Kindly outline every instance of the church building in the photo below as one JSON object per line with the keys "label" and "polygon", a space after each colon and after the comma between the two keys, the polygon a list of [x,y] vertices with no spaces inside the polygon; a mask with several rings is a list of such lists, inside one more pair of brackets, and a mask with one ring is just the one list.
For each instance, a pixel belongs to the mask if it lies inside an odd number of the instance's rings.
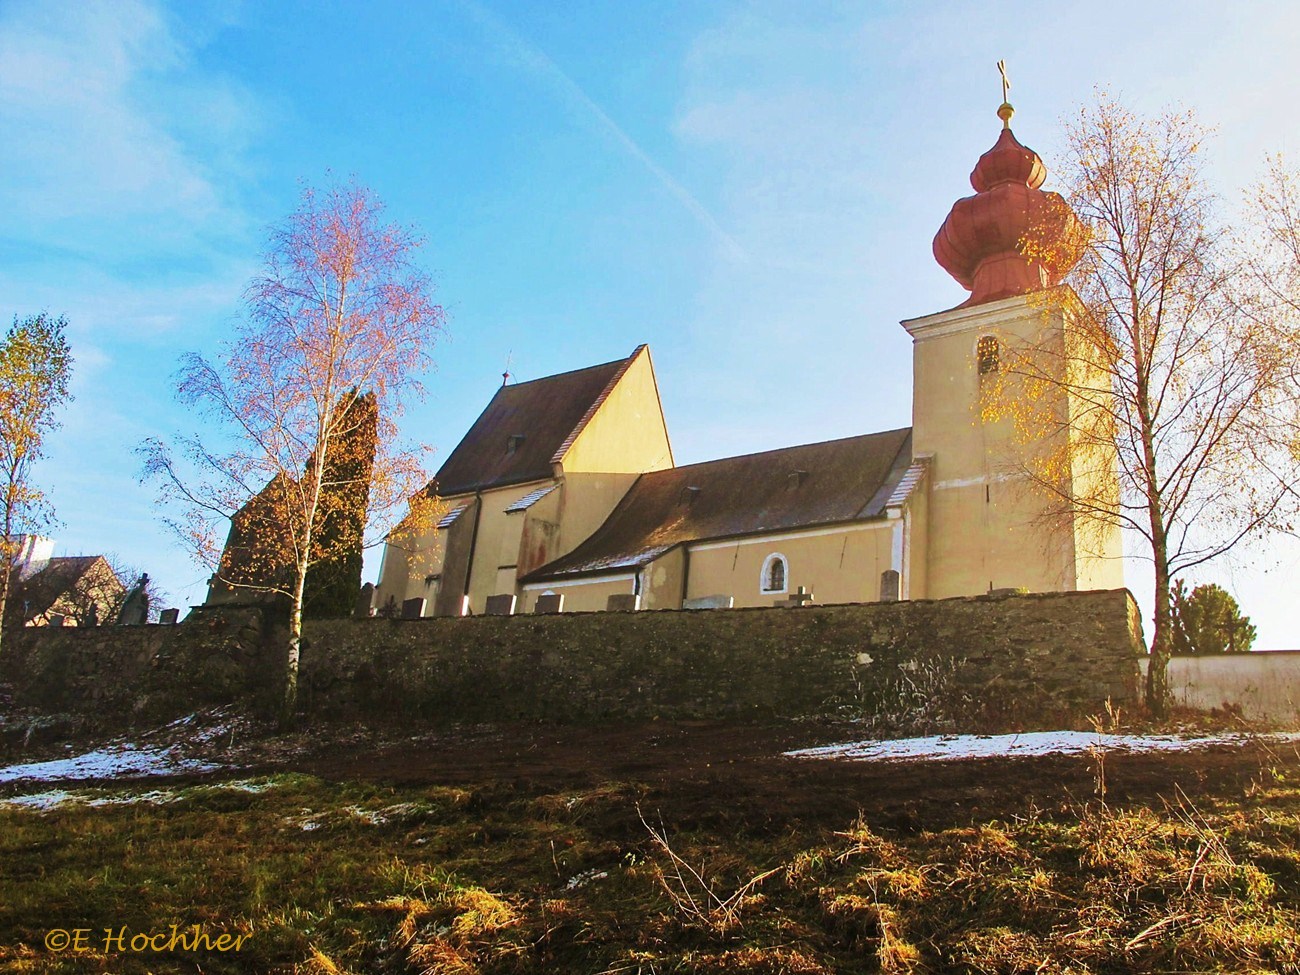
{"label": "church building", "polygon": [[[934,257],[972,294],[958,307],[901,323],[913,340],[913,426],[678,467],[674,462],[649,348],[643,344],[624,359],[500,388],[430,485],[447,509],[433,532],[387,544],[374,604],[416,615],[763,606],[944,598],[1007,589],[1050,591],[1122,588],[1120,533],[1070,518],[1049,517],[1049,500],[1015,471],[1017,445],[1009,423],[981,417],[981,385],[995,376],[1012,347],[1063,341],[1068,303],[1041,301],[1041,291],[1059,286],[1069,248],[1025,248],[1025,235],[1051,213],[1062,236],[1077,230],[1077,221],[1060,196],[1040,190],[1047,173],[1038,155],[1018,142],[1010,128],[1011,106],[1001,106],[1002,132],[970,174],[975,195],[957,201],[933,242]],[[1063,422],[1044,425],[1045,437],[1066,437],[1073,404],[1065,386],[1050,407]],[[1074,478],[1096,477],[1071,464]]]}

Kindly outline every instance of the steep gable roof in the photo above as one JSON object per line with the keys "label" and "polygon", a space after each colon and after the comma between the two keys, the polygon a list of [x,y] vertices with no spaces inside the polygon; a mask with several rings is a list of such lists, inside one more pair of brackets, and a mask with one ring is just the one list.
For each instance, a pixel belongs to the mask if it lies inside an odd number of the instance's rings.
{"label": "steep gable roof", "polygon": [[643,344],[627,358],[535,380],[501,386],[488,405],[439,470],[432,486],[444,497],[551,477],[553,463],[560,462],[568,449],[645,346]]}
{"label": "steep gable roof", "polygon": [[911,428],[903,429],[740,456],[642,474],[602,526],[572,552],[526,576],[523,582],[639,567],[681,543],[782,531],[865,520],[883,515],[888,500],[911,464]]}

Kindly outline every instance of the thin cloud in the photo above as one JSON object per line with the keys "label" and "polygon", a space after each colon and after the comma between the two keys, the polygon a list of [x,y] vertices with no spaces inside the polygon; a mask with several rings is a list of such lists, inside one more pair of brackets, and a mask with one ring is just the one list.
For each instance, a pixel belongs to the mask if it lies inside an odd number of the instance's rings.
{"label": "thin cloud", "polygon": [[735,262],[749,262],[749,254],[718,222],[693,194],[660,165],[633,139],[554,61],[538,47],[521,36],[495,14],[473,0],[460,0],[461,7],[520,63],[534,71],[545,79],[572,105],[583,111],[597,122],[598,126],[629,154],[643,165],[668,192],[722,245],[727,256]]}

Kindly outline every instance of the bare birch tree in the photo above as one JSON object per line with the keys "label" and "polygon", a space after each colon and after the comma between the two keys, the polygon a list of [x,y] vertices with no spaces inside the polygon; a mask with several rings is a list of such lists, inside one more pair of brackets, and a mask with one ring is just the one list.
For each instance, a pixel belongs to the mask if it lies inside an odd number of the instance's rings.
{"label": "bare birch tree", "polygon": [[[290,721],[296,705],[305,580],[313,565],[337,557],[322,526],[331,511],[351,498],[375,521],[401,507],[428,481],[417,454],[395,449],[395,419],[407,397],[422,392],[418,377],[432,365],[431,349],[444,324],[444,310],[432,300],[431,278],[413,263],[413,253],[423,241],[410,229],[384,222],[383,206],[369,190],[353,183],[321,191],[305,190],[298,210],[272,231],[263,271],[245,290],[245,316],[216,362],[193,353],[183,358],[178,393],[183,403],[219,421],[233,438],[218,450],[196,436],[179,440],[179,455],[160,439],[145,442],[146,476],[158,481],[163,503],[175,506],[168,522],[196,556],[226,585],[284,597],[290,606],[283,716]],[[335,462],[354,432],[346,427],[368,411],[352,409],[353,400],[372,395],[378,414],[374,462],[366,479],[337,483],[330,472],[366,468]],[[237,511],[244,514],[241,530],[252,540],[234,572],[222,559],[223,531]]]}
{"label": "bare birch tree", "polygon": [[0,621],[4,621],[22,535],[36,532],[48,525],[52,516],[44,494],[33,480],[33,465],[42,455],[46,433],[57,427],[56,411],[70,396],[69,387],[72,359],[65,334],[66,320],[42,313],[23,320],[16,319],[0,343]]}
{"label": "bare birch tree", "polygon": [[[1295,500],[1289,486],[1295,460],[1276,421],[1296,400],[1284,334],[1244,309],[1246,277],[1203,173],[1205,131],[1188,111],[1139,118],[1104,93],[1066,126],[1066,157],[1058,170],[1070,205],[1083,223],[1083,241],[1066,241],[1082,255],[1062,287],[1041,294],[1044,311],[1064,323],[1063,342],[1010,351],[1007,373],[986,401],[986,416],[1012,418],[1025,450],[1022,470],[1052,498],[1053,512],[1100,526],[1118,526],[1140,543],[1153,572],[1155,611],[1146,688],[1148,703],[1158,715],[1168,706],[1167,665],[1171,648],[1171,581],[1280,522]],[[1058,239],[1030,234],[1025,249],[1063,246]]]}

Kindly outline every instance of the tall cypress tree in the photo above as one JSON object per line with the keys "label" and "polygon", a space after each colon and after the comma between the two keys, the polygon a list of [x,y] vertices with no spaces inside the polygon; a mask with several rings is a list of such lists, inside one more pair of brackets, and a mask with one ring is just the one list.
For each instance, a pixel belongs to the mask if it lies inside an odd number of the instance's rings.
{"label": "tall cypress tree", "polygon": [[325,454],[324,473],[315,547],[319,560],[309,567],[304,585],[303,608],[304,618],[335,618],[351,616],[361,586],[363,538],[377,438],[378,416],[376,399],[372,392],[361,395],[354,389],[340,399],[335,408],[331,424],[333,432]]}

